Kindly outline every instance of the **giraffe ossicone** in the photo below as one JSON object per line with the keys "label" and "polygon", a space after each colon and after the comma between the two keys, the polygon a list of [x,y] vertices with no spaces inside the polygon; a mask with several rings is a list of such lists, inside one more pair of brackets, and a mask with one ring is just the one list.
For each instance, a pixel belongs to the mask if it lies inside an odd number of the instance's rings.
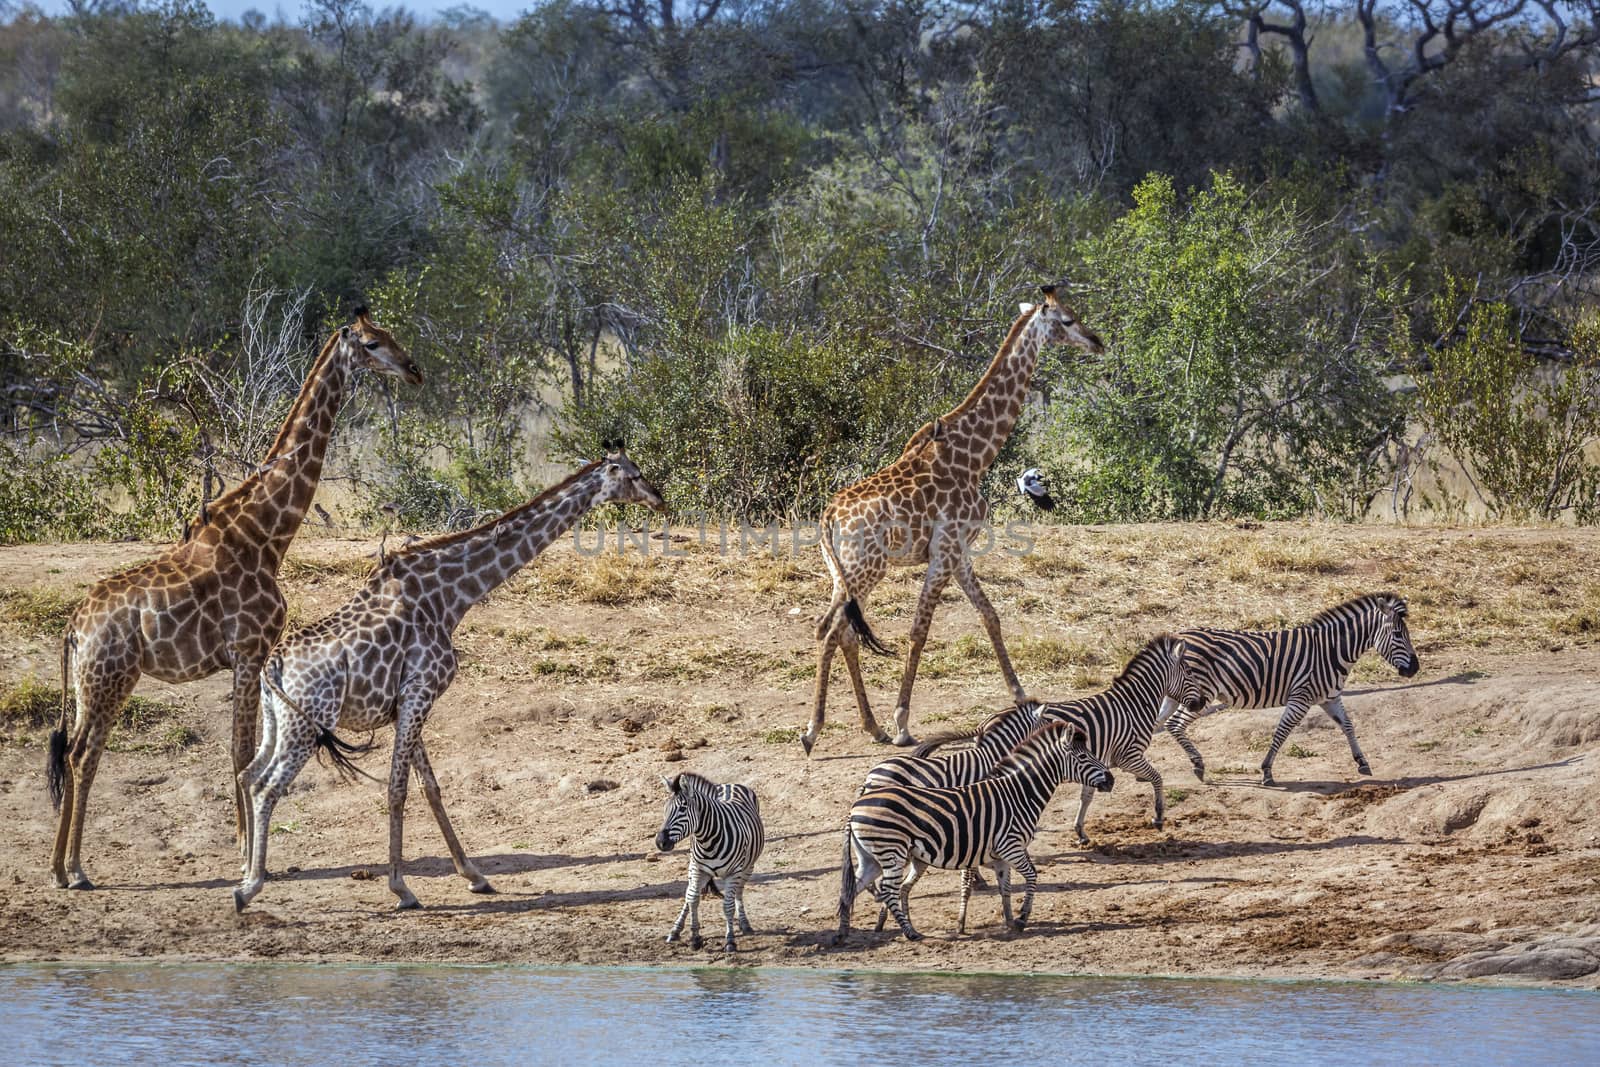
{"label": "giraffe ossicone", "polygon": [[[829,676],[835,651],[842,649],[864,730],[877,741],[905,746],[916,743],[909,730],[910,700],[921,654],[940,595],[953,577],[981,617],[1014,702],[1027,701],[1003,643],[998,616],[976,579],[969,547],[984,529],[989,513],[980,482],[1017,423],[1040,352],[1046,344],[1066,344],[1096,355],[1104,350],[1102,342],[1057,295],[1055,285],[1045,285],[1038,305],[1026,303],[982,377],[960,405],[915,432],[896,461],[836,493],[821,518],[823,558],[834,584],[830,604],[817,623],[818,661],[811,720],[799,740],[808,756],[824,724]],[[890,567],[923,564],[928,564],[918,601],[896,706],[893,738],[881,728],[871,710],[859,664],[859,647],[886,655],[890,650],[869,627],[860,606]]]}

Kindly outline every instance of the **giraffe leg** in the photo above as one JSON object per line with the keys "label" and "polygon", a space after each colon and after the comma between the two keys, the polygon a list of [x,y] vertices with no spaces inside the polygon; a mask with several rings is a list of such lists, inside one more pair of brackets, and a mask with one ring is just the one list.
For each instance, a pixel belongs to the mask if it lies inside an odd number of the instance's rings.
{"label": "giraffe leg", "polygon": [[1017,677],[1004,643],[998,614],[984,593],[974,571],[971,557],[963,549],[956,573],[958,583],[981,618],[996,655],[1002,674],[1016,704],[1029,700]]}
{"label": "giraffe leg", "polygon": [[406,885],[402,876],[404,813],[412,755],[420,740],[422,727],[432,702],[431,694],[405,694],[400,698],[396,721],[396,733],[386,794],[389,818],[389,862],[388,887],[397,898],[396,910],[419,909],[422,905]]}
{"label": "giraffe leg", "polygon": [[1164,821],[1164,785],[1162,777],[1143,753],[1125,756],[1119,766],[1133,772],[1137,781],[1151,783],[1154,796],[1154,814],[1151,824],[1156,829],[1162,828]]}
{"label": "giraffe leg", "polygon": [[465,854],[442,803],[442,795],[420,737],[412,750],[412,763],[418,774],[425,795],[446,843],[457,873],[469,881],[471,893],[493,893],[495,889]]}
{"label": "giraffe leg", "polygon": [[1340,727],[1346,738],[1360,775],[1371,776],[1370,766],[1357,741],[1352,721],[1342,702],[1342,697],[1337,696],[1325,702],[1322,706],[1326,714]]}
{"label": "giraffe leg", "polygon": [[877,721],[871,709],[860,663],[860,640],[847,626],[841,634],[840,643],[856,700],[862,729],[877,743],[886,744],[890,742],[890,738]]}
{"label": "giraffe leg", "polygon": [[910,637],[910,646],[902,677],[895,713],[895,745],[905,747],[913,745],[917,742],[909,731],[910,700],[922,651],[925,644],[939,599],[950,578],[953,569],[952,562],[945,554],[930,552],[930,561],[914,616]]}
{"label": "giraffe leg", "polygon": [[1297,696],[1290,700],[1274,732],[1272,740],[1261,765],[1264,785],[1274,785],[1272,767],[1279,749],[1293,730],[1303,719],[1309,709],[1309,703],[1302,698]]}
{"label": "giraffe leg", "polygon": [[248,849],[247,802],[241,781],[242,773],[256,753],[256,739],[260,700],[260,674],[264,655],[236,651],[233,673],[232,702],[232,756],[235,787],[236,841],[242,856]]}
{"label": "giraffe leg", "polygon": [[827,693],[834,652],[840,642],[840,630],[845,625],[836,612],[834,622],[819,638],[817,672],[815,682],[812,716],[805,731],[801,736],[800,741],[806,755],[809,756],[825,720]]}
{"label": "giraffe leg", "polygon": [[66,754],[67,766],[53,862],[53,879],[59,888],[94,889],[81,864],[81,843],[88,798],[110,730],[139,677],[137,665],[122,667],[100,665],[102,676],[77,686],[81,719]]}
{"label": "giraffe leg", "polygon": [[263,724],[263,746],[270,734],[274,748],[263,760],[259,754],[247,770],[247,797],[251,810],[249,825],[251,835],[247,849],[249,867],[241,884],[234,892],[235,912],[241,912],[262,890],[267,877],[266,861],[272,813],[276,805],[315,750],[317,724],[284,708],[268,707],[269,717],[276,710],[283,718],[280,722]]}

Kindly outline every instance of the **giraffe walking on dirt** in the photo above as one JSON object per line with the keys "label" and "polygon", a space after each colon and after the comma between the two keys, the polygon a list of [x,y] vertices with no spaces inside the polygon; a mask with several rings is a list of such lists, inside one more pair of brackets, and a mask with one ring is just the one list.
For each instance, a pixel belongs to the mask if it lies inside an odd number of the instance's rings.
{"label": "giraffe walking on dirt", "polygon": [[912,624],[908,652],[896,705],[894,745],[908,746],[916,743],[909,731],[910,699],[920,657],[939,598],[953,576],[982,619],[1014,702],[1028,702],[1004,646],[998,616],[975,577],[969,546],[983,531],[988,512],[979,484],[1017,422],[1039,354],[1046,343],[1070,344],[1094,354],[1104,350],[1101,342],[1056,295],[1055,286],[1044,286],[1041,305],[1025,305],[982,378],[958,407],[915,432],[897,461],[837,493],[823,512],[821,547],[833,584],[832,600],[815,628],[819,646],[813,712],[801,742],[808,756],[824,723],[829,676],[835,649],[843,651],[864,728],[879,743],[891,740],[872,714],[859,664],[859,647],[891,655],[867,625],[860,604],[892,566],[928,565]]}
{"label": "giraffe walking on dirt", "polygon": [[334,729],[369,730],[394,723],[395,735],[388,778],[389,854],[388,884],[402,910],[421,906],[401,876],[404,807],[410,770],[415,769],[457,871],[477,893],[493,892],[490,883],[466,856],[450,822],[421,737],[431,707],[450,685],[458,667],[452,636],[463,615],[593,509],[609,502],[641,503],[662,511],[665,503],[619,447],[528,502],[475,529],[417,542],[388,556],[347,603],[332,614],[285,639],[272,652],[262,676],[264,708],[262,740],[255,757],[239,778],[248,803],[248,872],[233,897],[240,912],[263,889],[268,835],[272,810],[315,749],[327,751],[340,771],[354,771],[350,755],[364,750],[337,739]]}
{"label": "giraffe walking on dirt", "polygon": [[[338,412],[354,374],[363,367],[419,385],[422,373],[391,334],[373,322],[364,308],[325,342],[270,450],[255,472],[232,490],[202,506],[200,518],[190,524],[183,541],[154,560],[96,583],[71,615],[62,646],[63,705],[58,726],[50,735],[47,771],[50,796],[59,813],[51,863],[53,884],[63,888],[93,889],[81,865],[80,847],[88,796],[109,731],[142,673],[170,683],[196,680],[225,669],[232,670],[232,752],[235,777],[254,752],[261,666],[285,622],[285,603],[276,581],[277,571],[310,506]],[[237,831],[243,849],[245,814],[242,795],[235,791]]]}

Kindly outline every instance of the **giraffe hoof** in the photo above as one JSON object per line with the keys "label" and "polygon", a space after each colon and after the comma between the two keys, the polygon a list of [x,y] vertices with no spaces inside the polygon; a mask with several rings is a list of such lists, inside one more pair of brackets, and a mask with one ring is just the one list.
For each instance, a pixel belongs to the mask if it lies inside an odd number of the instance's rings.
{"label": "giraffe hoof", "polygon": [[477,894],[495,894],[497,891],[490,882],[485,879],[481,879],[469,886],[469,892]]}
{"label": "giraffe hoof", "polygon": [[68,883],[67,888],[71,890],[94,890],[96,887],[87,876],[79,875]]}
{"label": "giraffe hoof", "polygon": [[892,743],[898,747],[913,747],[918,743],[915,738],[906,731],[902,731],[894,738]]}
{"label": "giraffe hoof", "polygon": [[422,906],[419,900],[413,896],[402,899],[396,903],[395,909],[401,911],[420,910]]}
{"label": "giraffe hoof", "polygon": [[248,900],[244,895],[242,889],[235,889],[233,892],[233,898],[236,914],[242,913],[248,904]]}
{"label": "giraffe hoof", "polygon": [[51,883],[54,888],[60,889],[64,889],[68,888],[68,881],[64,874],[56,873],[52,872]]}
{"label": "giraffe hoof", "polygon": [[815,742],[815,738],[806,734],[802,733],[799,740],[806,757],[810,756]]}

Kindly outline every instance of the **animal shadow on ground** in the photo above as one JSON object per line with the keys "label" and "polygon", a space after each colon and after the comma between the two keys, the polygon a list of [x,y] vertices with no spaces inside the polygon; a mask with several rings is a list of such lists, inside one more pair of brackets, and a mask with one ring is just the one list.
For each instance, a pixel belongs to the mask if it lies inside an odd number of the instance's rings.
{"label": "animal shadow on ground", "polygon": [[1349,781],[1313,780],[1279,782],[1271,787],[1262,786],[1259,782],[1222,780],[1211,784],[1232,788],[1242,787],[1272,789],[1288,792],[1304,792],[1319,793],[1330,799],[1348,793],[1354,795],[1358,790],[1391,789],[1398,793],[1422,786],[1565,768],[1584,758],[1579,755],[1560,760],[1538,764],[1462,773],[1453,775],[1411,776],[1390,779],[1366,778],[1354,783]]}
{"label": "animal shadow on ground", "polygon": [[1346,697],[1392,693],[1404,690],[1427,688],[1444,685],[1471,685],[1487,676],[1482,672],[1469,670],[1446,677],[1427,681],[1383,686],[1373,686],[1361,689],[1345,689],[1342,695]]}
{"label": "animal shadow on ground", "polygon": [[1179,859],[1213,860],[1296,852],[1313,852],[1376,845],[1391,845],[1404,843],[1400,838],[1363,835],[1349,835],[1319,842],[1251,841],[1208,841],[1203,839],[1173,840],[1128,844],[1102,843],[1094,846],[1095,853],[1111,861],[1141,864],[1157,864]]}
{"label": "animal shadow on ground", "polygon": [[[601,865],[616,862],[643,860],[645,853],[632,853],[579,857],[557,854],[512,853],[473,858],[481,871],[488,877],[527,873],[566,867]],[[387,876],[387,861],[375,861],[371,863],[295,870],[292,874],[281,870],[269,872],[272,882],[350,878],[355,872],[364,870],[379,878]],[[402,866],[403,876],[425,878],[449,876],[456,877],[454,866],[448,856],[427,856],[405,861]],[[215,878],[197,881],[119,885],[105,888],[139,891],[175,889],[209,889],[238,885],[238,878]]]}

